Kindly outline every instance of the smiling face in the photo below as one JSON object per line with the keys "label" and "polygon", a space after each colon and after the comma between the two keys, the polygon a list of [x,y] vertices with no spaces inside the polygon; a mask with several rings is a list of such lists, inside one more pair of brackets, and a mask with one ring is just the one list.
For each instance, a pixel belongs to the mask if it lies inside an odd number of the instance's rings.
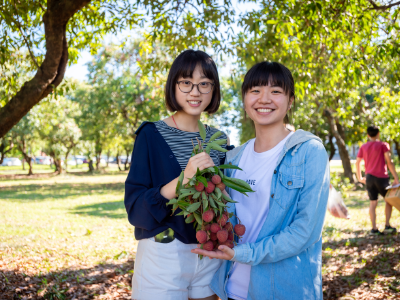
{"label": "smiling face", "polygon": [[[213,94],[213,88],[211,85],[211,91],[206,94],[199,93],[199,89],[204,92],[210,84],[213,84],[213,81],[204,75],[200,65],[197,65],[193,72],[192,77],[179,77],[177,82],[181,82],[180,85],[176,84],[175,89],[175,94],[176,100],[178,104],[184,112],[190,115],[197,116],[201,114],[208,106],[211,102]],[[186,93],[187,89],[191,84],[199,84],[199,86],[193,86],[193,88],[190,92]]]}
{"label": "smiling face", "polygon": [[289,95],[287,95],[282,87],[269,84],[265,86],[255,86],[250,88],[245,95],[244,100],[244,107],[247,114],[256,124],[263,125],[269,125],[279,123],[283,123],[286,115],[294,98],[289,99]]}

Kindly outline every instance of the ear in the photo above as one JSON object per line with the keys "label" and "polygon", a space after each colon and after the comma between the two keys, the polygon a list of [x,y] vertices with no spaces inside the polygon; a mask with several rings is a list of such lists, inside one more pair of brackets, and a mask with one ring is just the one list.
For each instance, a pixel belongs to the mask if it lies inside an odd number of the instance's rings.
{"label": "ear", "polygon": [[294,101],[295,97],[293,96],[291,97],[290,97],[288,105],[288,109],[286,110],[290,110]]}

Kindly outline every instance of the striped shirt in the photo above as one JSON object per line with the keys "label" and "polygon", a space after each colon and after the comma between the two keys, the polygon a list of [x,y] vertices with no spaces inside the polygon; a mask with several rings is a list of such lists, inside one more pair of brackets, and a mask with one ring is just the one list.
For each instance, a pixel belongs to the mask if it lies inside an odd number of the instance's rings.
{"label": "striped shirt", "polygon": [[[193,144],[196,145],[198,144],[196,137],[202,142],[199,132],[189,132],[183,131],[173,127],[168,126],[164,121],[161,120],[154,123],[157,129],[168,145],[172,151],[178,162],[182,170],[185,169],[190,158],[193,150]],[[225,159],[225,153],[214,150],[210,150],[210,156],[216,166],[219,166],[221,161]],[[206,124],[206,141],[208,141],[213,134],[220,130],[210,127]],[[228,138],[224,132],[221,136],[215,140],[226,139]],[[226,143],[220,146],[226,149]]]}

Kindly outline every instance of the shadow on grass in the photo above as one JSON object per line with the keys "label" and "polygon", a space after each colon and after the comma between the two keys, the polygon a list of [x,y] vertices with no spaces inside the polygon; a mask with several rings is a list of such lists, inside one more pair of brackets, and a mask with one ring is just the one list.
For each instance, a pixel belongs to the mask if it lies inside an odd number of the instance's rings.
{"label": "shadow on grass", "polygon": [[9,299],[92,299],[96,296],[101,295],[108,295],[108,299],[131,299],[131,292],[130,287],[134,264],[134,260],[129,260],[123,263],[114,263],[100,264],[90,268],[79,267],[75,269],[66,269],[56,272],[51,272],[43,275],[39,274],[35,276],[30,277],[23,272],[22,269],[11,270],[7,269],[0,269],[0,294],[2,300]]}
{"label": "shadow on grass", "polygon": [[[387,299],[389,297],[400,298],[400,273],[398,266],[400,259],[400,236],[396,235],[388,235],[381,237],[375,237],[368,236],[368,232],[364,231],[352,232],[356,234],[356,238],[344,239],[337,241],[324,243],[323,265],[332,264],[332,259],[336,261],[335,263],[338,267],[338,269],[323,276],[323,284],[325,292],[325,299],[337,299],[342,296],[350,294],[354,290],[363,285],[368,290],[376,290],[373,286],[378,285],[380,290],[385,290],[386,295],[385,298],[375,298],[371,293],[368,299]],[[363,267],[354,269],[350,274],[340,274],[347,273],[347,268],[352,265],[355,256],[357,259],[358,263],[364,263]],[[336,250],[347,251],[349,254],[340,254],[334,257],[329,250]],[[374,250],[377,254],[371,254]]]}
{"label": "shadow on grass", "polygon": [[[127,214],[125,212],[125,207],[123,201],[120,201],[116,202],[106,202],[88,205],[84,205],[78,206],[70,213],[88,216],[104,217],[113,218],[127,218]],[[120,210],[124,210],[124,213],[117,213],[114,211]]]}
{"label": "shadow on grass", "polygon": [[121,193],[122,197],[124,190],[124,183],[99,183],[95,184],[75,183],[41,184],[39,181],[38,183],[26,184],[17,186],[3,187],[0,190],[0,199],[8,201],[22,202],[35,201],[62,200],[86,195],[97,194],[101,195],[110,193]]}

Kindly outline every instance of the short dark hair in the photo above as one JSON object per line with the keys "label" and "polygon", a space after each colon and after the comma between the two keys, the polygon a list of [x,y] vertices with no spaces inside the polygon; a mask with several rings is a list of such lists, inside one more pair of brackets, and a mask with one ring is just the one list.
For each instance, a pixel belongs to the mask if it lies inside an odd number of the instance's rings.
{"label": "short dark hair", "polygon": [[367,132],[370,137],[375,137],[380,131],[379,132],[379,127],[375,126],[376,125],[372,125],[367,128]]}
{"label": "short dark hair", "polygon": [[176,100],[175,93],[177,81],[181,77],[192,77],[194,71],[197,65],[200,65],[205,76],[214,82],[212,98],[210,104],[206,107],[205,111],[209,113],[215,113],[218,109],[220,105],[221,94],[220,93],[220,85],[218,73],[216,65],[211,57],[205,52],[198,50],[185,50],[175,59],[169,72],[165,89],[165,101],[168,110],[172,112],[178,111],[182,109]]}
{"label": "short dark hair", "polygon": [[[292,74],[289,69],[282,64],[277,62],[261,62],[254,65],[246,74],[243,82],[241,91],[242,95],[242,100],[244,103],[245,95],[252,87],[259,86],[273,85],[281,87],[290,98],[294,97],[293,104],[293,112],[295,103],[295,95],[294,80]],[[285,125],[289,123],[289,118],[286,114],[284,121]]]}

